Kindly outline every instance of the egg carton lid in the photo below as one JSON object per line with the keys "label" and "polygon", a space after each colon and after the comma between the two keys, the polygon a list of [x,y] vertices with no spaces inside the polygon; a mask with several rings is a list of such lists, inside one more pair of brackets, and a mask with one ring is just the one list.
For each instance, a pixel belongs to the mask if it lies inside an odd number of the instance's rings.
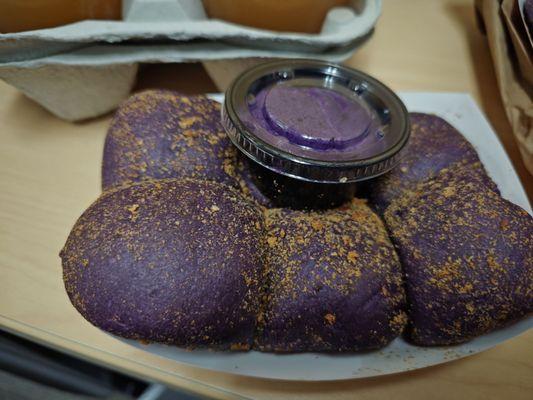
{"label": "egg carton lid", "polygon": [[202,61],[215,83],[223,89],[231,79],[247,65],[256,63],[266,58],[312,58],[340,62],[350,57],[366,36],[357,40],[346,46],[315,54],[282,50],[274,50],[240,47],[218,42],[193,42],[159,45],[126,45],[116,44],[98,45],[81,48],[58,54],[12,62],[0,63],[0,79],[17,88],[57,116],[65,120],[76,121],[99,116],[112,110],[128,96],[134,84],[139,63],[173,63]]}
{"label": "egg carton lid", "polygon": [[201,0],[124,0],[123,10],[124,21],[87,20],[54,28],[14,33],[0,34],[0,59],[2,63],[26,60],[78,49],[82,47],[103,43],[112,44],[135,41],[141,41],[149,43],[174,42],[187,42],[199,40],[228,44],[244,48],[248,47],[260,50],[303,52],[308,53],[321,53],[338,47],[342,49],[370,33],[376,23],[381,11],[381,0],[352,0],[349,7],[334,7],[327,15],[320,34],[309,34],[271,31],[252,28],[206,17]]}
{"label": "egg carton lid", "polygon": [[368,36],[353,41],[347,45],[319,53],[298,52],[286,50],[261,49],[249,47],[236,46],[219,42],[201,42],[149,45],[97,45],[75,49],[70,51],[38,58],[34,58],[18,61],[0,63],[0,79],[2,70],[18,68],[22,69],[33,68],[50,65],[65,66],[105,66],[138,63],[171,63],[253,58],[311,58],[336,62],[341,62],[349,58]]}

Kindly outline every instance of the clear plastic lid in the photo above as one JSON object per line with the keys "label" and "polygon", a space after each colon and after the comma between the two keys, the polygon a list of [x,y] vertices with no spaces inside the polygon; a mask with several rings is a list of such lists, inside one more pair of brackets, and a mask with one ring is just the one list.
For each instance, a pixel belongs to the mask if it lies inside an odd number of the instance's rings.
{"label": "clear plastic lid", "polygon": [[284,60],[257,65],[241,74],[227,90],[222,111],[222,122],[233,143],[252,160],[275,172],[306,181],[328,183],[356,182],[378,176],[390,170],[399,160],[400,151],[408,141],[410,130],[407,110],[399,98],[382,83],[359,71],[326,62],[306,60]]}

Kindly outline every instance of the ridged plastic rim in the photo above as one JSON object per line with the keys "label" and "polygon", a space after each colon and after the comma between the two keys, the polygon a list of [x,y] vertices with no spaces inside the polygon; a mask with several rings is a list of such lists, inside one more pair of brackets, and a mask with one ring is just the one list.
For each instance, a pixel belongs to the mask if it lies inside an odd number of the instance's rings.
{"label": "ridged plastic rim", "polygon": [[[228,135],[237,148],[254,161],[275,172],[298,179],[311,182],[334,183],[356,182],[375,177],[387,172],[399,162],[402,150],[408,142],[410,131],[408,113],[404,104],[394,92],[382,83],[361,71],[322,61],[308,60],[285,60],[260,64],[249,69],[240,74],[227,89],[221,113],[222,123]],[[295,155],[279,149],[264,141],[251,132],[240,118],[235,107],[239,96],[243,101],[251,85],[259,79],[274,74],[294,75],[294,71],[307,70],[320,75],[325,79],[329,77],[345,82],[350,89],[354,90],[362,86],[382,102],[388,111],[389,117],[394,123],[394,129],[398,130],[398,140],[387,150],[366,159],[331,161],[317,160]]]}

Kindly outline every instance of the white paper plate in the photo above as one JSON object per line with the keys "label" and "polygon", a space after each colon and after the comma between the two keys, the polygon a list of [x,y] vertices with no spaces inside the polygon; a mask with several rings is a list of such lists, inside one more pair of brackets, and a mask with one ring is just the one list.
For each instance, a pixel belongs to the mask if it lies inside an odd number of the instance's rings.
{"label": "white paper plate", "polygon": [[[314,353],[279,355],[253,351],[244,353],[218,352],[203,350],[189,351],[174,347],[156,344],[144,345],[132,340],[120,340],[156,355],[201,368],[255,377],[289,380],[305,380],[309,381],[353,379],[401,372],[425,367],[450,361],[480,352],[518,335],[533,327],[533,316],[508,327],[477,338],[468,343],[456,346],[425,348],[411,345],[399,338],[382,350],[348,355],[331,355]],[[474,145],[489,174],[497,184],[503,196],[526,210],[532,215],[530,204],[510,161],[496,135],[471,97],[467,94],[447,93],[402,93],[401,97],[409,110],[436,114],[444,118],[453,125]],[[216,95],[212,98],[222,99],[221,95]]]}

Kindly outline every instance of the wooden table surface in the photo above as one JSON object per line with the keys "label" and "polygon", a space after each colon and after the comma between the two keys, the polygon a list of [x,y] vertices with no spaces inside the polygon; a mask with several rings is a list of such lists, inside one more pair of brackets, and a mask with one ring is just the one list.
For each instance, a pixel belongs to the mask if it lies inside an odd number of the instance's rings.
{"label": "wooden table surface", "polygon": [[[438,366],[396,375],[367,379],[317,383],[284,382],[247,378],[188,367],[154,356],[120,342],[87,323],[70,304],[63,286],[58,254],[74,221],[99,194],[100,164],[104,137],[110,120],[109,116],[83,123],[73,124],[59,120],[9,86],[0,82],[0,327],[39,342],[141,377],[217,398],[304,399],[426,399],[466,398],[471,399],[532,399],[533,390],[533,330],[483,353]],[[382,17],[372,38],[347,64],[373,74],[396,90],[470,92],[478,102],[499,135],[521,178],[530,199],[533,195],[533,180],[521,162],[500,102],[487,43],[476,28],[472,1],[385,0]],[[211,92],[216,90],[200,65],[150,66],[140,74],[139,87],[171,87],[190,93]]]}

